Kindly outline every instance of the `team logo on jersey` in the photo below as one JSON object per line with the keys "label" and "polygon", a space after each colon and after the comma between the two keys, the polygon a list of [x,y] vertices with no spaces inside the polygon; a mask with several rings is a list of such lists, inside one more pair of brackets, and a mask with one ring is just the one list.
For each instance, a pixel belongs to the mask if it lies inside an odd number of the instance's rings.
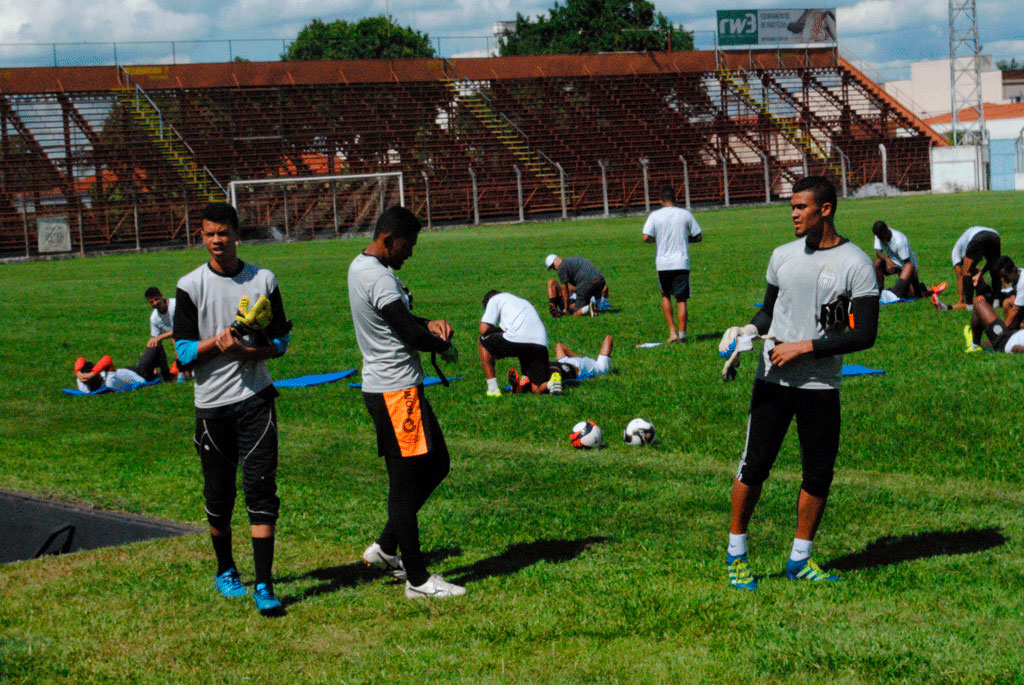
{"label": "team logo on jersey", "polygon": [[817,284],[818,284],[819,291],[830,292],[837,282],[837,274],[834,268],[826,266],[819,272]]}

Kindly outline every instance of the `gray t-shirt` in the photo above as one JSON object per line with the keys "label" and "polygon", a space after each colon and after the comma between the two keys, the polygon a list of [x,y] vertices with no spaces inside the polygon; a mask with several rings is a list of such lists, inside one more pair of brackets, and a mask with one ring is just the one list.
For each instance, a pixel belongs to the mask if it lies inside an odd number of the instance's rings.
{"label": "gray t-shirt", "polygon": [[690,236],[701,235],[701,229],[692,213],[685,209],[673,206],[666,206],[655,211],[647,218],[641,234],[655,238],[656,249],[656,269],[660,271],[689,270],[690,266],[688,246]]}
{"label": "gray t-shirt", "polygon": [[[193,332],[197,340],[212,337],[235,322],[239,300],[247,295],[253,303],[262,295],[269,297],[278,287],[273,272],[245,262],[238,275],[229,277],[219,274],[206,263],[179,279],[176,287],[194,305],[197,330]],[[239,361],[219,353],[194,364],[194,396],[196,409],[212,409],[229,405],[245,400],[271,385],[272,380],[264,361]],[[245,335],[240,342],[251,347],[257,342],[253,335]],[[176,332],[177,336],[186,335],[184,327]],[[184,304],[175,309],[180,315]]]}
{"label": "gray t-shirt", "polygon": [[501,328],[504,332],[504,338],[510,342],[548,346],[548,339],[545,327],[533,305],[526,300],[510,293],[498,293],[489,300],[480,322]]}
{"label": "gray t-shirt", "polygon": [[[848,240],[830,249],[808,251],[804,237],[774,249],[766,274],[767,282],[780,288],[768,334],[781,342],[796,342],[826,337],[819,320],[822,305],[834,302],[841,295],[851,299],[878,294],[872,260],[858,247]],[[813,354],[802,355],[780,368],[771,365],[769,359],[774,342],[765,340],[756,377],[781,385],[812,389],[839,389],[842,366],[842,354],[815,359]]]}
{"label": "gray t-shirt", "polygon": [[403,342],[381,315],[381,309],[399,299],[408,308],[410,304],[408,294],[392,269],[383,265],[377,258],[361,253],[352,261],[348,273],[348,293],[357,343],[363,356],[362,387],[364,391],[377,393],[398,391],[418,386],[425,378],[418,351]]}
{"label": "gray t-shirt", "polygon": [[582,284],[587,283],[591,283],[604,278],[602,273],[587,259],[579,256],[570,257],[564,258],[557,270],[559,281],[564,284],[568,283],[578,288]]}

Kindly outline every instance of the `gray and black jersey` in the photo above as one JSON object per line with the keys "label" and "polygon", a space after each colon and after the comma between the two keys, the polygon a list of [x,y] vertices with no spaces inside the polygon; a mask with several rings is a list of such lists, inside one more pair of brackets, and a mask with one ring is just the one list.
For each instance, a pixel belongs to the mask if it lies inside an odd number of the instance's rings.
{"label": "gray and black jersey", "polygon": [[[272,271],[239,261],[239,272],[230,276],[219,274],[207,262],[181,278],[177,283],[176,304],[173,328],[180,359],[188,365],[188,354],[182,354],[182,345],[212,337],[235,322],[239,302],[243,296],[248,296],[253,304],[261,296],[267,296],[271,303],[273,319],[265,331],[244,336],[240,341],[247,346],[268,345],[272,339],[287,337],[288,325],[276,279]],[[194,374],[194,395],[197,414],[236,404],[270,388],[273,396],[272,381],[264,361],[239,361],[220,353],[194,362],[191,366]]]}
{"label": "gray and black jersey", "polygon": [[559,281],[564,284],[570,284],[577,288],[584,284],[593,283],[604,278],[602,272],[598,269],[586,258],[578,256],[563,258],[557,270]]}
{"label": "gray and black jersey", "polygon": [[[832,328],[830,322],[822,320],[823,312],[837,309],[836,304],[857,298],[878,295],[873,262],[860,248],[845,239],[833,248],[811,250],[807,247],[805,239],[801,238],[774,249],[766,274],[768,284],[779,289],[767,335],[781,342],[795,342],[828,338]],[[770,354],[775,342],[765,340],[756,377],[781,385],[812,389],[839,388],[842,368],[842,354],[818,357],[813,354],[802,355],[779,368],[771,365]]]}

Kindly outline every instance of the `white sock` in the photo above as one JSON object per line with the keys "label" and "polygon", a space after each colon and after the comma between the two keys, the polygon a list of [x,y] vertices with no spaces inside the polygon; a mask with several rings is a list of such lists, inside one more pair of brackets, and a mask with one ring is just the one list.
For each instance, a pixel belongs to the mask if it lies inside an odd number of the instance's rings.
{"label": "white sock", "polygon": [[687,335],[685,331],[683,331],[678,334],[679,339],[681,340],[685,340],[687,339]]}
{"label": "white sock", "polygon": [[492,392],[498,390],[499,388],[496,378],[486,378],[488,392]]}
{"label": "white sock", "polygon": [[747,553],[746,534],[731,534],[730,532],[729,537],[728,554],[732,556],[742,555]]}
{"label": "white sock", "polygon": [[790,559],[793,561],[802,561],[808,559],[811,555],[813,541],[794,538]]}

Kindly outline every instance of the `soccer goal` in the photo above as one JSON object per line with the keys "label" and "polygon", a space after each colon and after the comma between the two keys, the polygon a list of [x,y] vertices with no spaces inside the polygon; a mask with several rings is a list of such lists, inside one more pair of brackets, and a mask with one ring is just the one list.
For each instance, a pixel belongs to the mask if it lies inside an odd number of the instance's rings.
{"label": "soccer goal", "polygon": [[394,204],[405,204],[403,176],[401,171],[371,174],[359,174],[243,180],[229,182],[228,190],[229,200],[238,211],[244,231],[281,240],[332,236],[371,230],[380,214]]}

